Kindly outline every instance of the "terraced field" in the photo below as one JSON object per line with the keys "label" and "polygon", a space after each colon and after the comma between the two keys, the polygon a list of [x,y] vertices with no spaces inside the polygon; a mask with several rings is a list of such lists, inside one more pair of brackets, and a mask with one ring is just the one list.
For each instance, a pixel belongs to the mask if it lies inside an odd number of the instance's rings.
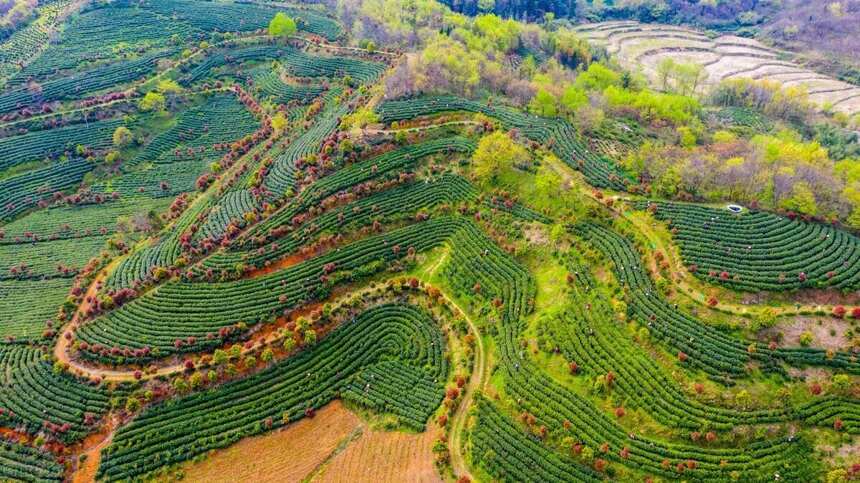
{"label": "terraced field", "polygon": [[860,113],[860,87],[806,69],[792,62],[790,56],[773,49],[755,40],[731,35],[712,37],[688,27],[654,24],[644,24],[632,21],[613,21],[576,26],[575,31],[590,42],[602,46],[621,62],[635,69],[641,68],[646,76],[656,85],[661,83],[658,67],[662,61],[668,59],[683,63],[694,63],[703,66],[706,75],[702,85],[714,85],[723,80],[744,78],[776,81],[785,86],[802,87],[809,95],[810,100],[822,106],[829,106],[832,110],[852,115]]}
{"label": "terraced field", "polygon": [[[835,341],[808,340],[800,345],[726,321],[737,314],[714,303],[682,299],[684,285],[651,265],[659,248],[641,243],[666,222],[684,262],[706,290],[764,292],[775,300],[792,299],[794,289],[817,288],[848,302],[858,286],[856,237],[844,230],[759,212],[732,213],[698,204],[629,202],[647,184],[629,173],[622,158],[655,135],[647,126],[609,119],[590,130],[575,116],[539,117],[504,97],[477,91],[466,97],[436,90],[409,96],[387,96],[409,55],[361,37],[387,27],[343,21],[368,12],[261,1],[144,0],[86,4],[43,3],[36,21],[2,43],[1,53],[27,45],[20,36],[37,25],[50,40],[33,37],[33,52],[0,71],[7,82],[0,93],[0,444],[0,479],[31,481],[173,481],[189,469],[190,479],[211,479],[490,481],[818,481],[852,471],[860,421],[858,346],[849,333],[860,309],[827,307],[819,323]],[[678,27],[659,32],[615,22],[588,29],[617,44],[619,55],[650,56],[665,40],[702,55],[720,43],[716,57],[768,60],[760,47],[709,39]],[[486,31],[459,17],[461,28],[427,30],[490,46]],[[769,323],[789,331],[799,322],[784,310]],[[748,318],[773,308],[752,300]],[[329,412],[339,411],[345,428],[331,428]],[[62,5],[82,9],[61,18]]]}
{"label": "terraced field", "polygon": [[[804,288],[832,287],[848,291],[860,289],[860,240],[856,236],[823,224],[803,222],[764,212],[746,212],[735,214],[726,209],[676,203],[654,203],[653,213],[656,218],[668,222],[686,263],[697,276],[741,290],[780,290]],[[646,209],[651,203],[643,202],[636,206]]]}

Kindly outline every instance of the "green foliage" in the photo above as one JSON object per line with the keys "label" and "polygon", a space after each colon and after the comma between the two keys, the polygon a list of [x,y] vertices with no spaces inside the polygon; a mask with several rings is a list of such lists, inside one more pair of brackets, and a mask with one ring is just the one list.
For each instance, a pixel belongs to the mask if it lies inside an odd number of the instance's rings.
{"label": "green foliage", "polygon": [[589,103],[589,101],[585,91],[573,85],[565,87],[561,100],[561,103],[564,109],[568,112],[573,112]]}
{"label": "green foliage", "polygon": [[351,114],[343,118],[341,126],[344,130],[360,129],[365,127],[370,124],[379,123],[379,116],[371,106],[365,106],[356,110]]}
{"label": "green foliage", "polygon": [[599,63],[592,63],[587,70],[579,74],[575,81],[575,86],[581,89],[588,90],[603,91],[610,87],[619,87],[621,84],[621,75],[617,72]]}
{"label": "green foliage", "polygon": [[510,52],[517,48],[519,40],[520,24],[512,19],[503,19],[495,15],[490,14],[488,15],[480,15],[474,19],[474,26],[478,33],[491,42],[496,49],[502,52]]}
{"label": "green foliage", "polygon": [[784,87],[779,82],[763,80],[739,79],[729,79],[721,82],[710,94],[710,101],[716,105],[752,108],[779,119],[793,123],[803,123],[814,113],[814,108],[808,98],[808,94],[803,88],[795,87]]}
{"label": "green foliage", "polygon": [[175,81],[171,79],[161,79],[157,85],[156,90],[161,93],[166,94],[174,94],[182,92],[182,87]]}
{"label": "green foliage", "polygon": [[528,107],[530,112],[539,115],[547,117],[554,117],[557,113],[557,99],[545,89],[540,89],[530,102]]}
{"label": "green foliage", "polygon": [[277,132],[283,132],[287,126],[289,122],[283,112],[278,111],[273,117],[272,115],[271,124],[272,128]]}
{"label": "green foliage", "polygon": [[123,148],[128,146],[132,142],[133,138],[132,132],[128,128],[124,126],[118,126],[114,132],[112,137],[113,145],[119,148]]}
{"label": "green foliage", "polygon": [[166,100],[163,94],[154,91],[150,91],[138,102],[138,106],[141,111],[147,112],[151,111],[158,112],[164,111],[166,106]]}
{"label": "green foliage", "polygon": [[791,196],[782,200],[779,204],[781,208],[806,215],[814,216],[818,214],[818,206],[815,201],[815,195],[807,184],[801,181],[795,184],[791,191]]}
{"label": "green foliage", "polygon": [[479,141],[478,146],[472,157],[474,173],[484,182],[495,182],[502,174],[510,172],[515,165],[521,165],[526,163],[531,159],[527,150],[512,139],[506,132],[496,131],[485,136]]}
{"label": "green foliage", "polygon": [[295,20],[282,12],[278,12],[269,23],[268,30],[269,35],[279,37],[286,37],[294,35],[297,31],[297,26]]}
{"label": "green foliage", "polygon": [[657,65],[657,73],[662,89],[667,92],[672,92],[684,95],[690,96],[694,95],[706,77],[707,73],[702,65],[696,62],[686,63],[680,63],[669,57],[666,57]]}
{"label": "green foliage", "polygon": [[628,107],[636,109],[644,120],[665,120],[677,125],[691,124],[696,121],[700,106],[696,100],[686,96],[653,92],[648,90],[634,91],[617,87],[611,85],[604,90],[604,94],[610,106],[617,107]]}
{"label": "green foliage", "polygon": [[680,145],[684,147],[692,147],[696,145],[697,139],[695,134],[691,128],[687,126],[681,126],[677,128],[680,139]]}

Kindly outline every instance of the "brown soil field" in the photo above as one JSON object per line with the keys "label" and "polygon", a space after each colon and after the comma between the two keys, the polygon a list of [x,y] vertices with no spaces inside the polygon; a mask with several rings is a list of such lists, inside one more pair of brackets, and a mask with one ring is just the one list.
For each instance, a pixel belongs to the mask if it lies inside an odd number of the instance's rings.
{"label": "brown soil field", "polygon": [[372,430],[356,415],[344,407],[340,401],[334,401],[318,411],[313,418],[305,418],[285,428],[266,435],[247,438],[223,450],[217,451],[201,462],[186,465],[184,481],[213,483],[242,481],[275,482],[324,481],[329,482],[442,482],[434,466],[432,446],[440,434],[438,429],[432,429],[420,434],[413,434]]}
{"label": "brown soil field", "polygon": [[348,445],[344,450],[333,457],[330,461],[312,481],[321,482],[437,482],[442,481],[434,465],[433,445],[440,435],[434,424],[430,429],[420,434],[410,434],[399,432],[388,432],[365,429],[359,438]]}
{"label": "brown soil field", "polygon": [[302,481],[327,459],[340,443],[362,424],[358,417],[343,407],[339,401],[335,401],[318,411],[313,418],[305,418],[281,430],[258,437],[247,438],[223,450],[216,452],[203,461],[185,467],[185,481],[194,482],[199,481],[208,483],[246,481],[263,482],[289,482]]}

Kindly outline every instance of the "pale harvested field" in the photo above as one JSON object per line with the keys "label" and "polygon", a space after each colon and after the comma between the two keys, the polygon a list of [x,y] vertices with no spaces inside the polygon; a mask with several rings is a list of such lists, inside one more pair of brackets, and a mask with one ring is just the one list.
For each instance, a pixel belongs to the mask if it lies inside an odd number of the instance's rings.
{"label": "pale harvested field", "polygon": [[313,481],[354,483],[363,482],[371,483],[386,482],[442,482],[435,468],[432,447],[439,435],[438,430],[434,427],[420,434],[410,434],[398,432],[383,432],[366,429],[362,435],[331,460]]}
{"label": "pale harvested field", "polygon": [[340,401],[334,401],[317,412],[314,418],[305,418],[281,430],[269,434],[245,439],[223,450],[217,451],[201,462],[185,466],[185,482],[227,483],[251,481],[261,483],[313,481],[344,482],[442,482],[435,469],[432,447],[440,433],[435,427],[421,434],[372,430],[356,415],[344,407]]}
{"label": "pale harvested field", "polygon": [[810,94],[810,99],[820,105],[830,104],[833,109],[851,115],[860,113],[860,102],[857,95],[860,91],[858,87],[806,69],[794,63],[780,58],[780,53],[753,39],[727,35],[711,39],[701,32],[682,27],[656,24],[641,24],[631,21],[618,21],[592,24],[583,24],[576,27],[577,32],[588,41],[604,47],[622,63],[633,69],[642,71],[656,86],[657,80],[656,68],[663,59],[670,58],[684,62],[694,62],[703,65],[708,75],[703,85],[703,90],[728,78],[744,78],[772,80],[806,88]]}
{"label": "pale harvested field", "polygon": [[789,85],[793,82],[807,80],[824,80],[832,82],[832,79],[826,76],[819,74],[811,74],[805,71],[789,70],[788,71],[778,72],[767,74],[770,79],[779,81]]}
{"label": "pale harvested field", "polygon": [[303,480],[322,464],[349,435],[361,425],[361,420],[338,401],[334,401],[317,412],[314,418],[305,418],[282,430],[261,436],[245,439],[223,450],[218,451],[202,462],[189,465],[185,470],[186,474],[185,481],[214,483],[251,482],[291,482]]}

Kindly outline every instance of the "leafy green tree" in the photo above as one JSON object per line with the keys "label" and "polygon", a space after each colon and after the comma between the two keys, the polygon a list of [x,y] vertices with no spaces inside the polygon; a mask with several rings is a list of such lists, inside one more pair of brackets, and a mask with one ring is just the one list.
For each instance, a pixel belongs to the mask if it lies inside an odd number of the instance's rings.
{"label": "leafy green tree", "polygon": [[847,470],[841,468],[837,468],[827,473],[826,478],[826,483],[848,483],[849,479]]}
{"label": "leafy green tree", "polygon": [[696,145],[697,139],[695,134],[691,128],[687,126],[681,126],[677,128],[677,130],[681,146],[686,147],[692,147]]}
{"label": "leafy green tree", "polygon": [[317,332],[313,329],[306,329],[303,334],[303,340],[305,345],[313,345],[317,340]]}
{"label": "leafy green tree", "polygon": [[226,363],[229,359],[227,352],[222,349],[216,349],[213,355],[213,359],[212,360],[215,365],[220,365]]}
{"label": "leafy green tree", "polygon": [[529,103],[529,111],[535,114],[548,117],[553,117],[557,115],[557,101],[555,97],[545,89],[540,89]]}
{"label": "leafy green tree", "polygon": [[807,183],[803,182],[797,182],[793,187],[791,197],[785,199],[780,202],[780,206],[785,209],[803,214],[814,216],[819,212],[814,194]]}
{"label": "leafy green tree", "polygon": [[116,128],[113,134],[113,145],[119,148],[123,148],[127,146],[132,142],[133,138],[132,132],[128,128],[124,126],[120,126]]}
{"label": "leafy green tree", "polygon": [[659,84],[663,91],[668,91],[670,87],[669,82],[673,75],[676,64],[674,60],[670,57],[666,57],[659,62],[656,68]]}
{"label": "leafy green tree", "polygon": [[197,388],[201,386],[203,381],[203,377],[202,373],[198,372],[195,372],[190,376],[189,381],[192,389]]}
{"label": "leafy green tree", "polygon": [[261,356],[261,360],[266,363],[270,362],[273,360],[274,356],[273,350],[271,348],[267,348],[262,352]]}
{"label": "leafy green tree", "polygon": [[169,79],[162,79],[157,85],[156,90],[164,94],[174,94],[182,92],[182,88],[175,80]]}
{"label": "leafy green tree", "polygon": [[621,86],[621,75],[617,72],[599,63],[592,63],[586,71],[577,76],[574,84],[579,88],[587,90],[603,90],[611,86]]}
{"label": "leafy green tree", "polygon": [[588,103],[588,98],[584,90],[571,85],[565,88],[561,98],[561,104],[566,111],[573,112]]}
{"label": "leafy green tree", "polygon": [[499,130],[482,137],[472,157],[475,174],[483,180],[497,180],[500,174],[510,170],[513,166],[526,163],[531,159],[527,150],[516,142],[506,133]]}
{"label": "leafy green tree", "polygon": [[185,378],[180,376],[175,378],[172,383],[173,387],[176,391],[176,392],[181,394],[187,392],[189,389],[189,383]]}
{"label": "leafy green tree", "polygon": [[832,387],[835,392],[842,393],[846,393],[850,390],[852,385],[850,376],[843,374],[838,374],[833,376],[832,381]]}
{"label": "leafy green tree", "polygon": [[288,352],[293,350],[294,349],[296,345],[295,340],[292,335],[293,334],[289,334],[284,340],[283,345],[283,349]]}
{"label": "leafy green tree", "polygon": [[678,193],[678,189],[682,181],[679,171],[673,167],[664,172],[662,176],[658,177],[652,184],[651,189],[655,196],[666,198],[673,198]]}
{"label": "leafy green tree", "polygon": [[138,102],[138,106],[141,111],[147,112],[151,111],[158,112],[164,111],[166,104],[165,96],[162,94],[154,91],[150,91]]}
{"label": "leafy green tree", "polygon": [[115,163],[120,159],[120,155],[119,151],[113,150],[109,152],[108,152],[105,157],[105,163],[109,165],[111,165]]}
{"label": "leafy green tree", "polygon": [[474,21],[474,27],[482,36],[486,38],[500,51],[504,53],[509,52],[517,48],[519,44],[520,24],[513,20],[509,19],[505,20],[495,15],[489,14],[477,16]]}
{"label": "leafy green tree", "polygon": [[285,37],[294,35],[297,31],[296,21],[282,12],[278,12],[269,23],[268,30],[269,35],[279,37]]}
{"label": "leafy green tree", "polygon": [[128,413],[133,413],[139,410],[141,406],[140,402],[137,398],[133,397],[129,397],[126,402],[125,409]]}
{"label": "leafy green tree", "polygon": [[286,117],[283,112],[277,112],[271,119],[271,125],[273,130],[278,133],[282,133],[288,125],[288,121]]}

